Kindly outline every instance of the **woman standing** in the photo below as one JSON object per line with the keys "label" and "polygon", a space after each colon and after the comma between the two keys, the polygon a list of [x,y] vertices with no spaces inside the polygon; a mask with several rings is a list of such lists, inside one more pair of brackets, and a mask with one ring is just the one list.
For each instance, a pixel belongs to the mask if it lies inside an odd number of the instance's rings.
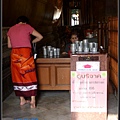
{"label": "woman standing", "polygon": [[7,34],[8,38],[8,48],[12,48],[11,55],[11,68],[12,80],[14,88],[15,94],[20,97],[20,105],[23,105],[28,102],[25,98],[31,97],[30,106],[31,108],[35,108],[36,106],[36,102],[35,98],[37,94],[37,78],[36,76],[35,65],[32,50],[31,42],[31,35],[35,36],[35,38],[36,39],[32,40],[32,44],[33,43],[39,42],[43,37],[40,33],[36,31],[33,27],[28,24],[29,21],[27,17],[25,16],[19,16],[17,20],[17,24],[16,24],[10,28]]}

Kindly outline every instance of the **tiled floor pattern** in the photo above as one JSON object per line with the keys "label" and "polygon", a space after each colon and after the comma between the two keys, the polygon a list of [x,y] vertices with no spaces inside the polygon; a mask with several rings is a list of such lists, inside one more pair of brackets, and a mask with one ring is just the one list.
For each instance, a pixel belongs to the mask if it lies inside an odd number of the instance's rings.
{"label": "tiled floor pattern", "polygon": [[[2,112],[2,120],[71,120],[70,103],[70,92],[68,91],[40,91],[37,102],[37,108],[33,109],[30,109],[30,105],[28,104],[23,105],[25,106],[20,107],[19,104],[19,98],[15,96],[14,92],[3,101]],[[112,94],[109,95],[108,106],[108,119],[106,120],[118,120],[118,116],[117,101],[116,97]]]}

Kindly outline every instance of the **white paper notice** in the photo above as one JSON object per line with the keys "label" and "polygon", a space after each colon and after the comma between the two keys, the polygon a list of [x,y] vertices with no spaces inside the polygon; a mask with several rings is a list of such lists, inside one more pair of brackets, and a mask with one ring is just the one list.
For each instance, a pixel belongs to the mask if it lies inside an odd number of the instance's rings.
{"label": "white paper notice", "polygon": [[[103,112],[107,112],[107,71],[88,72],[83,72],[71,71],[71,112],[99,112],[99,113]],[[90,120],[88,119],[84,119],[85,120]],[[97,120],[99,119],[95,119],[93,120]],[[80,120],[84,120],[82,119],[80,119]],[[102,118],[101,120],[103,120]],[[104,120],[106,120],[105,118]]]}
{"label": "white paper notice", "polygon": [[97,71],[100,71],[100,62],[98,61],[93,61],[95,62],[91,61],[85,61],[81,62],[80,61],[76,62],[76,71],[81,72],[88,72],[86,71],[90,72],[95,71],[93,72]]}

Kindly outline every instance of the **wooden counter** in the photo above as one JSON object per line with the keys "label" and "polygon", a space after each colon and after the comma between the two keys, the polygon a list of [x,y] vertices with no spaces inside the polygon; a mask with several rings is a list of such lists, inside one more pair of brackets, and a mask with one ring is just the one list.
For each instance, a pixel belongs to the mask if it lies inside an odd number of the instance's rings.
{"label": "wooden counter", "polygon": [[[41,90],[70,90],[70,72],[71,70],[75,70],[75,63],[78,59],[76,56],[74,60],[69,57],[64,55],[65,56],[61,56],[58,58],[47,58],[41,57],[37,58],[36,63],[37,72],[38,84],[39,84],[38,89]],[[101,54],[94,54],[96,55],[92,54],[93,55],[89,54],[80,54],[82,55],[78,55],[82,57],[89,56],[98,56],[99,59],[97,60],[101,62],[100,69],[101,70],[108,70],[108,65],[106,64],[107,59],[107,55]],[[70,65],[72,62],[72,66]]]}
{"label": "wooden counter", "polygon": [[70,90],[70,57],[66,56],[61,56],[58,58],[46,58],[40,57],[36,59],[37,74],[38,80],[38,85],[39,83],[38,89],[41,90]]}

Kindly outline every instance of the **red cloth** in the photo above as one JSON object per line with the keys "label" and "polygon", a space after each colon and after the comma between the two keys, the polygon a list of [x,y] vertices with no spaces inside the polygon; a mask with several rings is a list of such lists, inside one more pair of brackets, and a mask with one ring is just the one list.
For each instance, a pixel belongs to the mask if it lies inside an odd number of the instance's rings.
{"label": "red cloth", "polygon": [[12,48],[11,55],[11,66],[12,80],[14,88],[14,89],[16,96],[21,96],[25,97],[36,96],[37,94],[37,79],[36,75],[34,59],[31,51],[31,48],[14,48],[13,50]]}

